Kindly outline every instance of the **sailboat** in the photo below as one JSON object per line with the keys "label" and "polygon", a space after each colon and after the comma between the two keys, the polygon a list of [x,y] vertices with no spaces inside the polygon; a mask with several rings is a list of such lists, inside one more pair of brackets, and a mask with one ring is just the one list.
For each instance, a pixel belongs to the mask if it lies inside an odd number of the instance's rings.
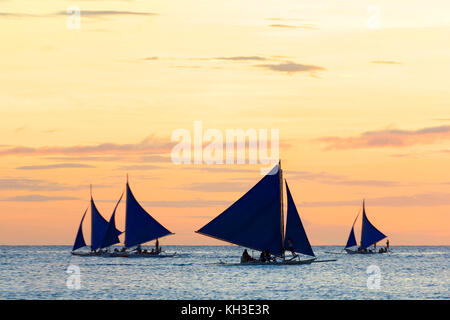
{"label": "sailboat", "polygon": [[140,248],[141,244],[173,234],[152,217],[149,213],[148,214],[137,201],[132,192],[127,179],[126,188],[126,204],[125,235],[124,248],[120,251],[116,249],[112,253],[108,252],[108,248],[113,245],[120,243],[119,236],[122,232],[116,229],[115,224],[115,218],[116,210],[123,196],[121,196],[114,209],[112,216],[108,223],[99,213],[91,197],[92,225],[92,237],[91,254],[74,252],[80,248],[86,246],[82,231],[82,226],[87,210],[83,215],[72,251],[72,254],[79,255],[100,255],[110,257],[168,257],[177,254],[160,254],[160,252],[148,252]]}
{"label": "sailboat", "polygon": [[[377,242],[382,240],[386,238],[387,236],[377,229],[368,219],[365,210],[365,202],[363,199],[363,212],[362,219],[361,238],[360,245],[357,249],[357,243],[354,231],[354,226],[358,218],[359,212],[357,216],[354,221],[345,247],[345,251],[350,254],[365,254],[376,253],[378,252],[374,251],[368,250],[369,247],[373,245],[375,246]],[[377,253],[388,253],[388,247],[387,249]]]}
{"label": "sailboat", "polygon": [[[310,244],[286,181],[287,202],[287,211],[286,228],[284,228],[283,197],[283,179],[280,161],[275,167],[244,195],[219,215],[196,232],[200,234],[247,248],[263,252],[268,250],[270,254],[276,256],[275,261],[264,262],[257,260],[240,263],[249,264],[308,264],[316,259]],[[288,247],[293,247],[293,252],[307,255],[314,258],[300,260],[300,256],[296,254],[290,259],[286,259],[284,250]]]}
{"label": "sailboat", "polygon": [[[97,256],[101,255],[101,251],[96,251],[105,247],[105,243],[109,246],[120,241],[114,242],[116,239],[112,239],[112,235],[114,234],[118,240],[118,236],[122,233],[115,228],[115,222],[114,218],[115,214],[115,209],[109,222],[105,220],[98,210],[93,199],[92,192],[92,187],[91,185],[90,200],[90,205],[83,214],[72,250],[72,255],[87,256]],[[82,226],[89,207],[91,212],[91,252],[80,252],[75,250],[88,246],[87,245],[84,239]],[[108,239],[104,243],[105,235],[107,235]],[[113,243],[110,244],[111,240]]]}

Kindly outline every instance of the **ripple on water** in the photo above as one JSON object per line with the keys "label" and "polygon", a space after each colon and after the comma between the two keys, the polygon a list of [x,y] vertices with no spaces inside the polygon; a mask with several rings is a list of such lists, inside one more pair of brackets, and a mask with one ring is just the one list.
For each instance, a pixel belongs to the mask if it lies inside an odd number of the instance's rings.
{"label": "ripple on water", "polygon": [[[448,270],[450,247],[394,247],[394,254],[364,256],[340,254],[328,254],[324,252],[339,252],[342,247],[313,247],[320,259],[337,259],[337,262],[315,263],[310,265],[284,266],[265,265],[243,266],[238,263],[242,252],[242,248],[229,246],[208,247],[164,246],[167,251],[179,253],[174,258],[156,259],[135,259],[70,256],[70,246],[46,246],[34,247],[0,246],[0,299],[7,299],[449,299]],[[81,288],[77,290],[67,289],[66,282],[68,277],[67,268],[70,264],[80,266]],[[371,264],[380,267],[380,288],[372,290],[367,289],[368,278],[372,275],[365,273]],[[219,262],[224,261],[229,264],[223,264]]]}

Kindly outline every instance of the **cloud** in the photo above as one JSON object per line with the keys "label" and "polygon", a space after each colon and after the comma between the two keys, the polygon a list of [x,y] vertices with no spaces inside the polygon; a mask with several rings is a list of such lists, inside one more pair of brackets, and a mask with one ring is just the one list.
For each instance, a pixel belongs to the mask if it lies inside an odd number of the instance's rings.
{"label": "cloud", "polygon": [[126,165],[128,166],[123,166],[116,168],[119,170],[151,170],[158,169],[162,168],[160,166],[150,165]]}
{"label": "cloud", "polygon": [[9,18],[16,18],[33,17],[42,17],[41,15],[37,15],[24,13],[20,13],[6,12],[0,12],[0,17]]}
{"label": "cloud", "polygon": [[76,156],[70,157],[59,156],[61,157],[56,156],[54,157],[46,157],[45,159],[49,160],[64,161],[91,161],[98,162],[96,161],[102,162],[117,161],[125,159],[127,157],[119,156],[83,156],[80,157]]}
{"label": "cloud", "polygon": [[70,163],[61,163],[59,164],[44,165],[24,166],[18,167],[15,169],[22,170],[44,170],[51,169],[70,168],[96,168],[93,166],[84,164]]}
{"label": "cloud", "polygon": [[230,205],[233,203],[229,201],[211,200],[195,199],[193,200],[189,200],[167,201],[141,201],[140,203],[145,206],[152,207],[163,207],[186,208],[190,208],[195,207],[193,208],[208,207],[214,207]]}
{"label": "cloud", "polygon": [[158,155],[147,155],[149,156],[144,156],[140,158],[140,161],[145,162],[150,162],[154,163],[159,162],[163,163],[172,162],[172,161],[171,157],[164,156]]}
{"label": "cloud", "polygon": [[289,177],[289,180],[294,180],[313,181],[324,184],[328,184],[348,186],[387,187],[393,187],[401,185],[395,181],[384,180],[362,179],[354,179],[344,176],[340,175],[336,175],[324,172],[319,172],[317,173],[305,171],[287,171],[286,175]]}
{"label": "cloud", "polygon": [[221,172],[228,173],[236,173],[234,172],[243,173],[250,173],[259,174],[260,172],[260,165],[259,163],[255,169],[250,169],[231,167],[226,167],[218,165],[213,166],[209,166],[209,167],[204,165],[200,166],[194,166],[190,167],[186,166],[180,167],[181,170],[196,170],[206,172],[217,173]]}
{"label": "cloud", "polygon": [[[50,191],[73,190],[79,190],[89,188],[85,185],[72,185],[62,184],[57,182],[45,180],[36,179],[20,178],[4,178],[0,179],[0,190],[16,190],[39,191]],[[103,188],[109,186],[100,185],[96,185],[96,188]]]}
{"label": "cloud", "polygon": [[187,190],[199,191],[204,192],[233,192],[245,190],[251,187],[248,183],[238,182],[198,182],[187,185],[181,186],[180,189]]}
{"label": "cloud", "polygon": [[282,24],[272,24],[269,26],[275,28],[294,29],[302,29],[315,30],[319,29],[315,26],[316,25],[310,24],[292,25]]}
{"label": "cloud", "polygon": [[319,66],[299,64],[294,62],[288,61],[284,61],[286,62],[275,64],[263,64],[255,65],[256,67],[263,68],[273,71],[290,73],[307,72],[312,73],[312,74],[318,71],[322,71],[327,70],[324,68]]}
{"label": "cloud", "polygon": [[[155,16],[159,14],[155,13],[148,12],[130,11],[125,11],[103,10],[82,10],[81,8],[80,13],[81,17],[85,16],[89,17],[106,16],[120,16],[124,15],[128,16],[130,15],[145,16]],[[61,11],[56,13],[56,15],[70,15],[65,11]]]}
{"label": "cloud", "polygon": [[391,130],[369,131],[355,137],[338,137],[334,136],[321,138],[314,140],[328,144],[327,145],[326,150],[339,150],[352,149],[371,148],[394,147],[405,147],[420,144],[431,144],[442,140],[446,140],[450,139],[450,126],[440,126],[436,127],[425,128],[418,130]]}
{"label": "cloud", "polygon": [[[121,16],[156,16],[159,14],[150,12],[130,11],[120,10],[122,11],[108,10],[85,10],[81,9],[80,14],[81,18],[86,17],[91,18],[98,17]],[[0,12],[0,17],[7,18],[39,18],[61,16],[68,16],[73,14],[66,11],[59,11],[59,12],[43,14],[30,14],[26,13],[6,12]]]}
{"label": "cloud", "polygon": [[375,61],[371,61],[371,63],[378,64],[384,64],[399,65],[403,63],[400,62],[388,60],[373,60]]}
{"label": "cloud", "polygon": [[216,60],[220,60],[235,61],[263,61],[267,60],[267,58],[259,56],[234,56],[230,57],[217,57],[212,59]]}
{"label": "cloud", "polygon": [[63,201],[82,200],[79,198],[74,197],[54,196],[45,196],[37,194],[33,194],[29,195],[19,196],[8,197],[10,198],[1,199],[0,201],[15,202],[38,202],[57,201]]}
{"label": "cloud", "polygon": [[[425,193],[423,194],[409,195],[372,198],[366,198],[366,206],[399,207],[422,207],[445,206],[450,206],[450,194],[442,193]],[[362,199],[357,199],[355,200],[312,202],[301,202],[299,206],[306,207],[327,207],[350,206],[360,206]]]}
{"label": "cloud", "polygon": [[15,155],[31,156],[40,155],[55,155],[60,154],[87,155],[106,154],[104,153],[115,154],[131,154],[154,153],[169,153],[175,143],[160,139],[153,136],[149,136],[141,142],[134,144],[101,143],[96,145],[60,146],[56,146],[50,147],[46,146],[42,147],[33,147],[19,146],[3,148],[0,149],[0,156]]}

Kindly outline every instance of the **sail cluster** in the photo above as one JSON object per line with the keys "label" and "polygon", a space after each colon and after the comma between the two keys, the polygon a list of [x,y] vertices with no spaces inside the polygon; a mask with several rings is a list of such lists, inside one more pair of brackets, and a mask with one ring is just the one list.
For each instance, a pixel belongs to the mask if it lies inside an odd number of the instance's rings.
{"label": "sail cluster", "polygon": [[[126,206],[125,247],[132,247],[168,235],[172,233],[160,224],[144,210],[137,201],[132,193],[128,183],[127,182],[126,189],[127,199]],[[117,229],[115,223],[115,216],[117,208],[123,196],[123,193],[116,205],[109,221],[105,220],[98,210],[92,197],[90,201],[91,215],[91,249],[94,250],[105,248],[115,244],[120,243],[119,237],[123,232]],[[79,226],[74,245],[72,251],[87,246],[83,236],[82,227],[87,211],[86,209]]]}

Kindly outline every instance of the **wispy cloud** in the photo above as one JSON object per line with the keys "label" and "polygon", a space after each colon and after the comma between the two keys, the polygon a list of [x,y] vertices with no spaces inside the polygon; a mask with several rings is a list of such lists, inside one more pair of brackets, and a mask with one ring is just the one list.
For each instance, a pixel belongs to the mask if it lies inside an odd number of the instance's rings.
{"label": "wispy cloud", "polygon": [[[417,207],[450,206],[450,194],[442,193],[425,193],[421,194],[394,196],[371,198],[366,198],[366,206],[401,207],[410,207],[414,206]],[[326,207],[349,206],[360,206],[362,199],[357,199],[355,200],[333,201],[305,202],[301,202],[299,206],[306,207]]]}
{"label": "wispy cloud", "polygon": [[303,29],[312,30],[316,30],[318,29],[317,26],[316,26],[312,24],[303,24],[297,25],[279,24],[272,24],[268,26],[275,28],[292,29]]}
{"label": "wispy cloud", "polygon": [[318,183],[348,186],[356,186],[379,187],[393,187],[401,185],[399,182],[387,180],[363,179],[356,179],[341,175],[337,175],[324,172],[317,172],[317,173],[305,171],[288,171],[286,174],[289,180],[314,181]]}
{"label": "wispy cloud", "polygon": [[127,158],[124,156],[66,156],[68,157],[62,156],[56,156],[54,157],[45,157],[46,160],[65,161],[83,161],[102,162],[119,161]]}
{"label": "wispy cloud", "polygon": [[443,140],[450,140],[450,126],[440,126],[438,127],[433,127],[416,130],[388,130],[370,131],[354,137],[341,137],[333,136],[316,139],[318,141],[327,144],[326,150],[341,149],[379,148],[386,147],[403,147],[424,144],[431,144]]}
{"label": "wispy cloud", "polygon": [[172,161],[171,157],[158,155],[147,155],[149,156],[144,156],[140,158],[141,163],[142,162],[161,163],[165,163],[172,162]]}
{"label": "wispy cloud", "polygon": [[[122,10],[118,11],[112,10],[81,10],[80,14],[82,18],[84,16],[90,17],[94,17],[115,16],[128,16],[132,15],[137,16],[156,16],[159,14],[150,12],[130,11]],[[65,11],[62,11],[55,13],[55,15],[67,15],[69,14]]]}
{"label": "wispy cloud", "polygon": [[[80,17],[93,18],[100,18],[116,16],[158,16],[158,13],[137,11],[117,10],[86,10],[80,9]],[[57,11],[59,12],[50,13],[32,14],[21,12],[0,12],[0,17],[13,19],[34,18],[59,17],[57,16],[67,16],[72,14],[65,11]]]}
{"label": "wispy cloud", "polygon": [[232,203],[228,201],[214,200],[192,199],[194,200],[189,200],[167,201],[141,201],[142,204],[149,207],[163,207],[184,208],[189,208],[214,207],[230,205]]}
{"label": "wispy cloud", "polygon": [[6,12],[0,12],[0,17],[7,18],[30,18],[43,17],[46,15],[40,15],[24,13]]}
{"label": "wispy cloud", "polygon": [[319,71],[325,71],[326,69],[322,67],[318,66],[312,65],[299,64],[291,61],[286,61],[282,63],[270,64],[263,64],[255,65],[256,67],[263,68],[273,71],[288,73],[288,74],[293,73],[302,73],[307,72],[311,74],[313,74]]}
{"label": "wispy cloud", "polygon": [[260,56],[233,56],[229,57],[217,57],[212,59],[216,60],[220,60],[235,61],[263,61],[267,60],[267,58]]}
{"label": "wispy cloud", "polygon": [[240,191],[244,190],[250,186],[246,183],[240,182],[197,182],[188,185],[184,185],[180,187],[180,189],[187,190],[199,191],[204,192],[233,192]]}
{"label": "wispy cloud", "polygon": [[[86,189],[89,187],[86,185],[72,185],[62,184],[58,182],[38,179],[20,178],[15,177],[11,178],[8,177],[0,179],[0,190],[15,190],[38,191],[52,191],[73,190],[77,190]],[[108,186],[100,185],[96,185],[96,188],[103,188]]]}
{"label": "wispy cloud", "polygon": [[161,168],[160,166],[150,165],[128,165],[124,166],[121,166],[116,169],[121,170],[133,170],[142,171],[159,169]]}
{"label": "wispy cloud", "polygon": [[73,197],[57,196],[47,196],[36,194],[30,194],[32,195],[15,196],[2,199],[0,199],[0,201],[15,202],[39,202],[58,201],[67,201],[80,200],[80,198]]}
{"label": "wispy cloud", "polygon": [[160,139],[154,136],[150,136],[140,142],[135,144],[127,144],[105,143],[94,145],[64,146],[54,146],[50,147],[46,146],[42,147],[32,147],[20,146],[1,148],[0,151],[0,156],[15,155],[29,155],[33,156],[38,155],[53,155],[62,154],[85,155],[108,154],[124,154],[161,153],[169,153],[175,143],[166,140]]}
{"label": "wispy cloud", "polygon": [[70,163],[58,163],[60,164],[41,165],[23,166],[15,168],[18,170],[42,170],[55,169],[76,168],[96,168],[93,166],[84,164]]}
{"label": "wispy cloud", "polygon": [[372,61],[371,62],[371,63],[378,64],[385,64],[398,65],[402,64],[401,62],[389,60],[374,60]]}

